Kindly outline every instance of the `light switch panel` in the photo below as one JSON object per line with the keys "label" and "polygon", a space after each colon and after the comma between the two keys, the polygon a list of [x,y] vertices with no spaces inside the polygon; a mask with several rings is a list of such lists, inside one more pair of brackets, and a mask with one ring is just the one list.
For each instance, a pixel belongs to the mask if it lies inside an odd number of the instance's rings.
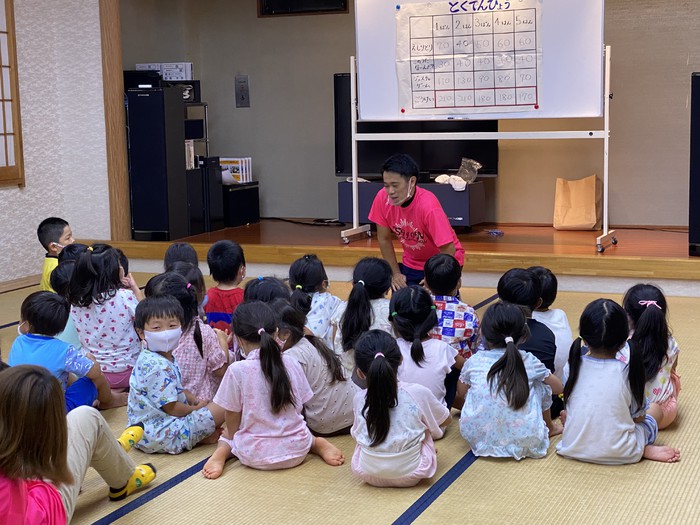
{"label": "light switch panel", "polygon": [[249,80],[249,75],[235,75],[235,92],[236,106],[237,108],[250,107]]}

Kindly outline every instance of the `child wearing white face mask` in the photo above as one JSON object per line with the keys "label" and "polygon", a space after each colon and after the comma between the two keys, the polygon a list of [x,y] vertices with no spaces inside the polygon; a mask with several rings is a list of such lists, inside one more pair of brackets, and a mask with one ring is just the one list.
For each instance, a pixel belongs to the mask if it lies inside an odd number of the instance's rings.
{"label": "child wearing white face mask", "polygon": [[191,449],[199,443],[216,443],[221,432],[219,428],[224,422],[224,410],[215,404],[199,399],[183,388],[180,370],[172,353],[179,343],[183,313],[182,306],[174,297],[166,295],[156,295],[145,299],[137,306],[134,322],[137,334],[142,341],[142,348],[131,376],[127,413],[130,424],[142,423],[144,428],[144,438],[135,446],[146,453],[165,453],[176,454]]}

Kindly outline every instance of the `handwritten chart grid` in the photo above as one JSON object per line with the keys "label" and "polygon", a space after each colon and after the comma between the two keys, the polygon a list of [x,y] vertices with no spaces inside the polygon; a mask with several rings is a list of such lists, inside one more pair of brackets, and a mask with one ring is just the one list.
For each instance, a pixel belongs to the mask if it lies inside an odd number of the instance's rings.
{"label": "handwritten chart grid", "polygon": [[541,65],[541,52],[538,46],[538,22],[539,12],[534,3],[525,1],[519,4],[531,4],[531,7],[493,12],[453,13],[452,1],[448,4],[449,12],[440,13],[441,8],[427,3],[429,13],[435,10],[440,14],[426,14],[426,5],[416,4],[400,6],[397,12],[397,70],[399,77],[399,101],[402,113],[414,114],[427,113],[478,113],[513,111],[526,111],[539,108],[538,87]]}

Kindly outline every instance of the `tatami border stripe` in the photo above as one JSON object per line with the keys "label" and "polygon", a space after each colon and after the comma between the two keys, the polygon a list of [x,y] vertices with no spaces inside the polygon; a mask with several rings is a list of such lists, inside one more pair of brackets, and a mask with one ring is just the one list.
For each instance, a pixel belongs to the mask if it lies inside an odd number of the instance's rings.
{"label": "tatami border stripe", "polygon": [[18,321],[13,321],[15,322],[11,322],[4,325],[0,325],[0,330],[16,325],[20,322]]}
{"label": "tatami border stripe", "polygon": [[495,294],[490,297],[473,306],[473,310],[477,310],[487,305],[498,298],[498,294]]}
{"label": "tatami border stripe", "polygon": [[118,509],[94,522],[93,525],[105,525],[110,524],[122,517],[144,505],[175,486],[186,480],[196,473],[202,471],[204,465],[209,458],[207,457],[199,462],[161,484],[154,487],[147,492]]}
{"label": "tatami border stripe", "polygon": [[407,525],[412,523],[458,478],[477,459],[471,450],[462,458],[445,474],[426,491],[418,500],[393,522],[393,525]]}

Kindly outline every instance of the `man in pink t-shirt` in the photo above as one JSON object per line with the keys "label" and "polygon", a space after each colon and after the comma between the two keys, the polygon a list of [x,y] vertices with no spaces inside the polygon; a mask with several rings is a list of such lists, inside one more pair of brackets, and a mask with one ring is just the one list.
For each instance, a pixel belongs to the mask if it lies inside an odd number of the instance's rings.
{"label": "man in pink t-shirt", "polygon": [[[397,154],[387,159],[382,167],[384,189],[379,191],[373,202],[368,218],[377,225],[378,241],[383,258],[389,263],[393,271],[392,286],[394,290],[413,284],[420,284],[424,277],[423,269],[426,261],[432,256],[439,253],[446,253],[454,256],[462,267],[464,263],[464,251],[435,194],[416,186],[419,173],[418,165],[409,155]],[[396,235],[403,247],[402,263],[398,264],[392,240],[392,232]]]}

